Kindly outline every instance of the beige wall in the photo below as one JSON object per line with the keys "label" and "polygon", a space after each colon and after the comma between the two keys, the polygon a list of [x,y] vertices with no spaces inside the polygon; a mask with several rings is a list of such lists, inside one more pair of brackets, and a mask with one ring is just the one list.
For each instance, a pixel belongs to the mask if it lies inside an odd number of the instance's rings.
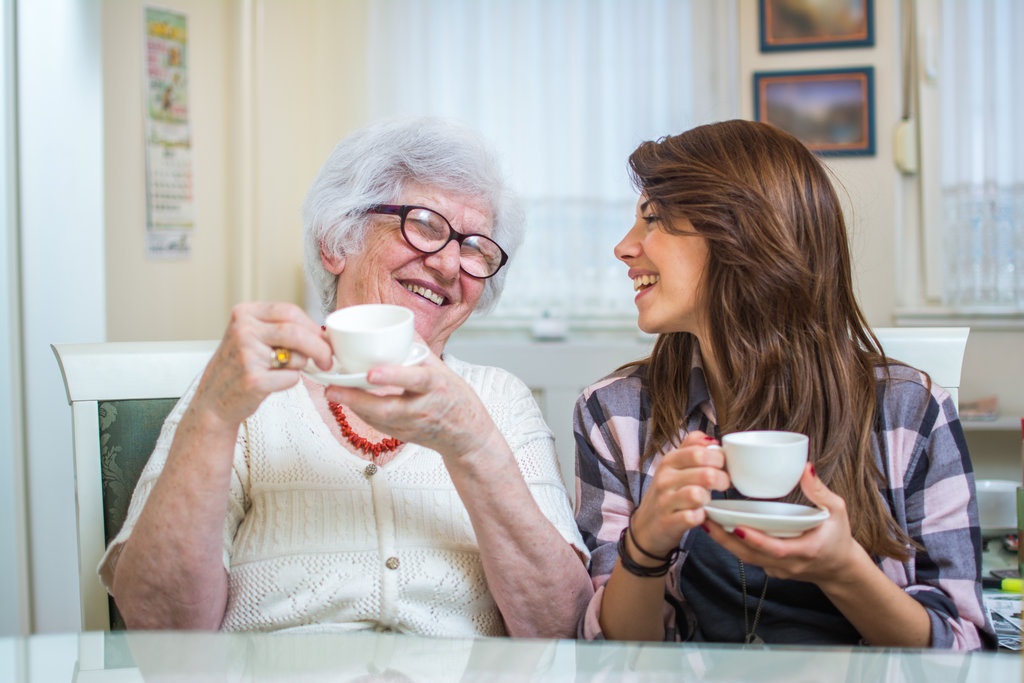
{"label": "beige wall", "polygon": [[365,122],[365,0],[307,0],[299,3],[286,0],[166,0],[160,6],[188,14],[189,94],[197,215],[192,252],[186,260],[149,260],[145,253],[145,202],[143,132],[143,0],[103,2],[107,296],[109,341],[215,338],[221,336],[231,305],[243,300],[268,299],[303,303],[301,228],[301,205],[306,189],[334,144],[346,133]]}
{"label": "beige wall", "polygon": [[851,157],[823,157],[836,174],[846,210],[854,259],[855,281],[861,303],[872,326],[888,326],[892,324],[891,316],[896,304],[896,270],[893,242],[894,228],[901,223],[896,216],[900,206],[897,192],[899,173],[893,164],[891,136],[900,114],[898,36],[896,32],[896,3],[876,3],[875,47],[761,53],[759,46],[759,3],[755,0],[740,0],[740,79],[742,116],[753,118],[753,71],[797,70],[873,66],[874,70],[876,152],[874,156]]}
{"label": "beige wall", "polygon": [[251,298],[303,302],[301,207],[306,191],[332,148],[346,133],[366,123],[365,43],[366,5],[363,0],[295,2],[291,0],[265,0],[259,3],[258,38],[255,60],[255,136],[252,148],[256,150],[253,207],[255,273]]}
{"label": "beige wall", "polygon": [[192,339],[219,336],[229,304],[227,270],[230,259],[227,237],[232,218],[226,183],[230,171],[226,151],[226,126],[230,110],[224,87],[232,78],[227,69],[227,53],[231,48],[231,3],[211,3],[200,0],[169,0],[160,6],[189,14],[189,98],[192,126],[197,219],[192,252],[188,259],[160,261],[145,258],[146,203],[143,119],[143,4],[140,0],[126,0],[102,4],[105,159],[105,189],[108,340]]}

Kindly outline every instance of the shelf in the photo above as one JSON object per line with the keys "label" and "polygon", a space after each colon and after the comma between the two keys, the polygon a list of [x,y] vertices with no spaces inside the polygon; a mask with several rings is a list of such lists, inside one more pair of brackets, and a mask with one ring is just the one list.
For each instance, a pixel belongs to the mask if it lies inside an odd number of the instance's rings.
{"label": "shelf", "polygon": [[995,308],[988,310],[963,311],[945,307],[921,307],[919,308],[903,308],[895,310],[894,317],[895,323],[900,326],[969,326],[973,330],[996,331],[1024,331],[1024,311],[1019,309]]}
{"label": "shelf", "polygon": [[961,424],[964,431],[1013,431],[1020,432],[1021,428],[1021,423],[1020,418],[1014,417],[1000,417],[994,420],[961,419]]}

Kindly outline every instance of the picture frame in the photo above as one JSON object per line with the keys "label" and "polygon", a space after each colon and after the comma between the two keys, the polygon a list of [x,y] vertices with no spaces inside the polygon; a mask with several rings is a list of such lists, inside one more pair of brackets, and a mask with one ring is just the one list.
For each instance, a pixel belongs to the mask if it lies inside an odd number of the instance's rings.
{"label": "picture frame", "polygon": [[873,0],[760,0],[760,47],[762,52],[815,49],[869,47],[874,45],[874,13]]}
{"label": "picture frame", "polygon": [[875,127],[874,118],[873,67],[795,71],[755,72],[753,76],[754,92],[754,119],[771,124],[794,135],[815,153],[834,156],[875,155]]}

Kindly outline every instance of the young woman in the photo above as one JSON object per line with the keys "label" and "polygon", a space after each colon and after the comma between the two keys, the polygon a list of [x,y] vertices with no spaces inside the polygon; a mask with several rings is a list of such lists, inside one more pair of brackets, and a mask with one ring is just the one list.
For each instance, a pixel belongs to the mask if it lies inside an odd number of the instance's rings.
{"label": "young woman", "polygon": [[[618,370],[585,390],[576,406],[578,524],[592,553],[591,575],[597,590],[580,625],[585,638],[788,643],[838,643],[966,649],[994,647],[995,640],[981,604],[979,536],[973,477],[963,435],[951,397],[922,373],[886,358],[855,299],[845,225],[839,201],[822,164],[795,138],[769,125],[731,120],[642,144],[629,158],[631,173],[641,194],[633,227],[615,249],[635,287],[640,329],[659,336],[650,357]],[[706,448],[724,434],[749,429],[788,430],[810,435],[809,461],[798,488],[787,500],[827,509],[827,521],[795,538],[777,538],[746,525],[729,532],[709,519],[703,507],[712,499],[741,497],[731,486],[720,450]]]}

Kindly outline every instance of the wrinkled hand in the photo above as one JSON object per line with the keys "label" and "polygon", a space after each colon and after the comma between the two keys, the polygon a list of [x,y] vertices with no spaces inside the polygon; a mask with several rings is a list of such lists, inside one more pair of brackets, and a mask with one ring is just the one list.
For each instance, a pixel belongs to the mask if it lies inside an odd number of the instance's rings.
{"label": "wrinkled hand", "polygon": [[801,490],[813,504],[828,511],[830,515],[822,524],[794,538],[777,538],[748,527],[740,526],[731,533],[709,520],[706,525],[712,538],[744,562],[761,566],[770,577],[807,581],[821,585],[844,575],[844,569],[851,566],[857,554],[865,552],[852,536],[844,500],[827,488],[815,474],[812,466],[808,463],[800,480]]}
{"label": "wrinkled hand", "polygon": [[[191,407],[215,416],[227,425],[237,425],[253,413],[270,393],[294,386],[299,380],[299,371],[311,358],[321,368],[328,369],[333,361],[331,347],[323,337],[319,326],[310,319],[300,307],[287,303],[267,303],[256,302],[239,304],[233,308],[225,334],[204,372]],[[286,368],[272,369],[274,346],[291,350],[291,359]]]}
{"label": "wrinkled hand", "polygon": [[711,500],[711,490],[726,490],[731,482],[724,468],[724,456],[721,450],[707,447],[717,442],[701,432],[689,433],[680,446],[666,453],[656,468],[650,485],[633,515],[632,531],[638,545],[655,555],[667,555],[676,548],[685,532],[704,523],[706,516],[703,506]]}
{"label": "wrinkled hand", "polygon": [[397,389],[381,391],[331,386],[326,389],[327,399],[346,405],[373,427],[402,441],[416,443],[436,451],[448,460],[481,451],[493,439],[503,439],[479,397],[474,390],[435,355],[431,354],[418,366],[381,366],[371,369],[366,376],[370,384]]}

